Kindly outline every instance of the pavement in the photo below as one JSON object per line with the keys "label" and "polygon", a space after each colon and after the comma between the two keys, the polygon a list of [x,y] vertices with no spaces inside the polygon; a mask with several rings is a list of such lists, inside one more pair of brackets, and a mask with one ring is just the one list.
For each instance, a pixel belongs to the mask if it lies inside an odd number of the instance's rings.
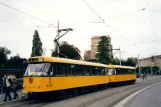
{"label": "pavement", "polygon": [[[5,93],[1,93],[3,94],[0,94],[0,103],[3,103],[3,101],[5,97]],[[17,99],[20,99],[21,95],[21,90],[18,90],[17,93],[19,96]],[[12,91],[11,93],[10,93],[12,98],[14,98],[14,95]],[[16,99],[12,99],[15,100],[16,100]],[[7,100],[8,100],[8,99],[7,98]]]}
{"label": "pavement", "polygon": [[144,81],[142,78],[137,78],[136,83],[142,82],[148,80],[157,79],[157,78],[161,78],[161,76],[159,75],[154,76],[148,75],[147,74],[147,79],[145,77]]}
{"label": "pavement", "polygon": [[155,85],[155,86],[144,91],[139,93],[139,94],[135,96],[126,103],[123,107],[161,107],[161,100],[160,102],[161,96],[161,91],[160,93],[161,88],[161,84],[159,84]]}

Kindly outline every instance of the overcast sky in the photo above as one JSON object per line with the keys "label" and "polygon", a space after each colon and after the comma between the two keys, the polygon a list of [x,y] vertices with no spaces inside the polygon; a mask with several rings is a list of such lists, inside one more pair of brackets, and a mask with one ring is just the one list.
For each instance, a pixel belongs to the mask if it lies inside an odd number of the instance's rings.
{"label": "overcast sky", "polygon": [[[161,0],[143,0],[85,0],[95,11],[110,27],[107,26],[103,23],[91,23],[94,22],[102,22],[91,10],[85,3],[84,0],[0,0],[3,3],[22,11],[35,17],[57,26],[57,21],[60,20],[60,28],[72,28],[75,30],[69,33],[63,37],[60,41],[66,41],[78,47],[81,51],[81,55],[83,55],[84,51],[90,49],[91,43],[91,37],[93,36],[110,35],[112,42],[113,48],[119,48],[120,45],[122,51],[126,51],[121,55],[124,59],[128,57],[137,57],[137,54],[140,54],[140,57],[148,57],[152,55],[161,54],[161,16]],[[30,57],[31,52],[33,35],[35,30],[38,30],[41,40],[43,44],[43,48],[46,48],[46,56],[52,55],[50,49],[54,48],[53,44],[53,39],[55,38],[57,29],[52,27],[48,27],[49,25],[25,15],[1,4],[0,5],[0,46],[5,46],[13,52],[10,56],[18,54],[22,57]],[[114,56],[118,58],[118,53]],[[146,10],[139,10],[144,8]]]}

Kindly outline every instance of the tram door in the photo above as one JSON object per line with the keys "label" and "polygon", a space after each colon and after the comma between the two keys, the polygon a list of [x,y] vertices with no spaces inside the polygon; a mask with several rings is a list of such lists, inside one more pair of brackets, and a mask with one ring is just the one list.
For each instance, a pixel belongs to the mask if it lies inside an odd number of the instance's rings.
{"label": "tram door", "polygon": [[110,82],[114,82],[116,78],[116,69],[108,69],[109,81]]}
{"label": "tram door", "polygon": [[48,87],[51,88],[52,86],[52,81],[53,71],[53,67],[51,66],[49,71],[48,72]]}

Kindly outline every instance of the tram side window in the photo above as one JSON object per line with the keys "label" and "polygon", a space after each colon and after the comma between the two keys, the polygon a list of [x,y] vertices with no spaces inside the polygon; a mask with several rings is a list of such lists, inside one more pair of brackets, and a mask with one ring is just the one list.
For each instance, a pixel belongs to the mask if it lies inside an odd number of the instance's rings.
{"label": "tram side window", "polygon": [[129,69],[128,72],[129,70],[129,74],[135,74],[135,70],[133,69]]}
{"label": "tram side window", "polygon": [[117,74],[128,74],[128,69],[127,69],[119,68],[121,69],[117,69]]}
{"label": "tram side window", "polygon": [[132,70],[130,69],[128,69],[128,74],[132,74]]}
{"label": "tram side window", "polygon": [[101,67],[99,68],[100,70],[100,75],[105,75],[105,68]]}
{"label": "tram side window", "polygon": [[136,74],[136,69],[134,69],[133,72],[133,74]]}
{"label": "tram side window", "polygon": [[95,75],[95,67],[91,66],[89,66],[89,75]]}
{"label": "tram side window", "polygon": [[66,68],[67,75],[75,75],[75,65],[68,64],[67,63]]}
{"label": "tram side window", "polygon": [[100,69],[98,67],[94,67],[95,73],[95,75],[100,75]]}
{"label": "tram side window", "polygon": [[88,66],[84,66],[84,75],[89,76],[90,74],[90,67]]}
{"label": "tram side window", "polygon": [[54,69],[54,75],[57,76],[65,76],[66,72],[66,65],[62,63],[57,63],[53,64],[55,65],[53,69]]}
{"label": "tram side window", "polygon": [[120,69],[116,69],[116,74],[121,74],[121,70]]}
{"label": "tram side window", "polygon": [[122,69],[122,74],[129,74],[129,70],[127,69]]}
{"label": "tram side window", "polygon": [[128,74],[128,69],[121,69],[122,73],[120,74]]}
{"label": "tram side window", "polygon": [[83,74],[84,72],[84,66],[82,65],[76,65],[76,75],[85,75]]}

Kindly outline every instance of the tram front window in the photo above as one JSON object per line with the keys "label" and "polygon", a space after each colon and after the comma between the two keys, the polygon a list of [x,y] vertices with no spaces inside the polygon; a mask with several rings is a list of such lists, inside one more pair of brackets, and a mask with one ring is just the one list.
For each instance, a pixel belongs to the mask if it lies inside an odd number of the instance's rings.
{"label": "tram front window", "polygon": [[25,73],[25,76],[43,76],[48,75],[49,69],[50,71],[51,64],[49,63],[38,63],[36,64],[28,64],[28,66]]}

